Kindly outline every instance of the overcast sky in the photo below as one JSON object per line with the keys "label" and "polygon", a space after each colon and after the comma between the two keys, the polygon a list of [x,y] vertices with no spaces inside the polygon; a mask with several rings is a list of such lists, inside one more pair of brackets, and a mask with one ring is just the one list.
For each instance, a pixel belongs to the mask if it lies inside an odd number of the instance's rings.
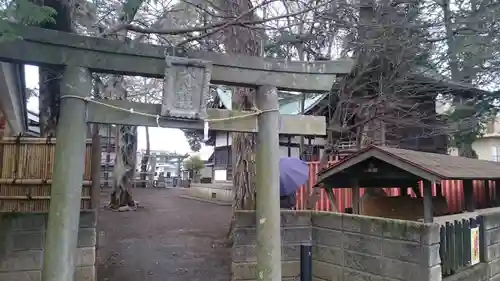
{"label": "overcast sky", "polygon": [[[151,150],[163,150],[171,152],[177,152],[182,154],[187,153],[191,153],[188,143],[182,131],[178,129],[162,128],[152,127],[149,129],[150,133]],[[26,87],[33,89],[37,89],[39,80],[38,67],[29,65],[25,65]],[[138,132],[138,149],[146,149],[146,140],[145,127],[139,127]],[[38,105],[38,97],[33,97],[28,100],[27,108],[31,111],[38,113],[39,110]],[[200,156],[205,160],[210,156],[213,150],[212,147],[207,147],[203,146],[200,152]]]}

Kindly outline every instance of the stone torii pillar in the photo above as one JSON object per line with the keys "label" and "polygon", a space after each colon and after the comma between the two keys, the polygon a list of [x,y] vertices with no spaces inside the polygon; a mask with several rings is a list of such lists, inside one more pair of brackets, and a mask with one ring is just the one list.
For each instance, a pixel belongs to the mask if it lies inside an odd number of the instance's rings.
{"label": "stone torii pillar", "polygon": [[[76,246],[85,145],[86,122],[91,123],[139,126],[153,126],[195,130],[204,130],[204,120],[219,120],[210,124],[210,129],[216,131],[257,133],[258,143],[257,162],[257,195],[258,279],[264,281],[281,281],[281,258],[279,196],[279,135],[326,135],[325,116],[280,115],[276,110],[278,106],[276,89],[302,92],[322,93],[331,91],[331,85],[337,76],[350,74],[355,61],[345,60],[314,62],[294,62],[239,55],[233,56],[208,52],[189,52],[184,54],[159,46],[138,43],[131,45],[116,41],[79,35],[4,22],[23,40],[1,43],[0,48],[0,60],[12,62],[40,65],[46,64],[66,66],[60,115],[50,210],[43,270],[43,281],[69,281],[73,279],[74,265],[73,256]],[[232,111],[208,108],[197,112],[176,107],[176,102],[168,101],[178,99],[205,107],[199,95],[195,96],[189,93],[200,89],[199,85],[182,91],[166,87],[163,105],[130,102],[122,100],[86,100],[91,90],[90,76],[86,68],[93,72],[160,78],[164,77],[167,85],[177,87],[185,82],[179,80],[204,81],[203,91],[208,91],[209,83],[231,86],[257,88],[257,107],[264,112],[246,111]],[[210,71],[199,69],[207,66],[206,61],[210,64]],[[199,68],[194,72],[186,71],[187,67]],[[184,116],[176,119],[177,112]]]}
{"label": "stone torii pillar", "polygon": [[55,154],[53,181],[51,187],[51,197],[43,261],[42,281],[69,281],[73,280],[75,265],[74,259],[77,243],[80,213],[81,197],[85,155],[85,147],[87,126],[85,121],[86,107],[85,97],[90,96],[92,84],[90,72],[85,68],[66,66],[61,83],[61,99],[59,120],[57,126],[57,138]]}
{"label": "stone torii pillar", "polygon": [[279,163],[280,154],[279,145],[279,134],[275,133],[279,130],[279,125],[278,96],[276,87],[268,86],[260,86],[257,90],[256,104],[259,109],[263,111],[258,117],[257,149],[256,162],[256,225],[257,247],[257,262],[258,280],[273,281],[281,281],[282,276],[281,271],[281,247],[280,216]]}

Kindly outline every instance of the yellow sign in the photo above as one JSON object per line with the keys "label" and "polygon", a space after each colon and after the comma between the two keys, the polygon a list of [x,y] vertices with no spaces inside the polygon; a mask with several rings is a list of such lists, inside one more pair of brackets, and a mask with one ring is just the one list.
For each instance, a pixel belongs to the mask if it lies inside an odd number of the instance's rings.
{"label": "yellow sign", "polygon": [[480,262],[480,257],[479,250],[480,252],[479,241],[479,228],[477,227],[471,229],[471,265],[474,265]]}

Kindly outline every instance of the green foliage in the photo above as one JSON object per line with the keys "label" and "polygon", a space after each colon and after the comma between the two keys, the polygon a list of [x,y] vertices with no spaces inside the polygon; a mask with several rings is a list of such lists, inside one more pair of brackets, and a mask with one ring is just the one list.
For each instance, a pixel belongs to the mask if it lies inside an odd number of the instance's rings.
{"label": "green foliage", "polygon": [[205,165],[203,160],[197,155],[193,155],[184,161],[184,168],[193,172],[196,174],[199,171],[204,168]]}
{"label": "green foliage", "polygon": [[53,8],[45,6],[41,6],[36,4],[31,1],[27,0],[16,0],[15,19],[24,24],[31,25],[36,25],[44,23],[54,23],[54,16],[56,15],[56,11]]}
{"label": "green foliage", "polygon": [[53,23],[56,12],[53,8],[38,5],[29,0],[0,0],[0,22],[0,42],[10,41],[21,38],[17,37],[7,21],[12,21],[28,25],[38,25],[44,23]]}
{"label": "green foliage", "polygon": [[184,130],[184,133],[190,147],[190,149],[194,152],[198,152],[201,148],[201,144],[203,140],[203,136],[202,133],[198,132],[198,131]]}
{"label": "green foliage", "polygon": [[452,126],[453,131],[450,135],[450,146],[458,148],[460,157],[461,156],[474,158],[478,156],[472,148],[471,144],[483,135],[486,123],[495,111],[493,106],[490,104],[482,101],[476,102],[471,100],[457,106],[445,114],[446,121]]}

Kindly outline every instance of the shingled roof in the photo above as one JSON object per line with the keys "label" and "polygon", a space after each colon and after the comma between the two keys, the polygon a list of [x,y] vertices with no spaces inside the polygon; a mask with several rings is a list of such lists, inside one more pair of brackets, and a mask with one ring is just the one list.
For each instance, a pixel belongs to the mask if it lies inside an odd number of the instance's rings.
{"label": "shingled roof", "polygon": [[472,180],[500,179],[500,163],[491,161],[482,160],[439,154],[385,147],[375,146],[370,146],[337,163],[318,174],[318,182],[321,182],[328,178],[368,159],[375,158],[400,168],[410,173],[423,179],[434,181],[452,179],[474,179]]}

